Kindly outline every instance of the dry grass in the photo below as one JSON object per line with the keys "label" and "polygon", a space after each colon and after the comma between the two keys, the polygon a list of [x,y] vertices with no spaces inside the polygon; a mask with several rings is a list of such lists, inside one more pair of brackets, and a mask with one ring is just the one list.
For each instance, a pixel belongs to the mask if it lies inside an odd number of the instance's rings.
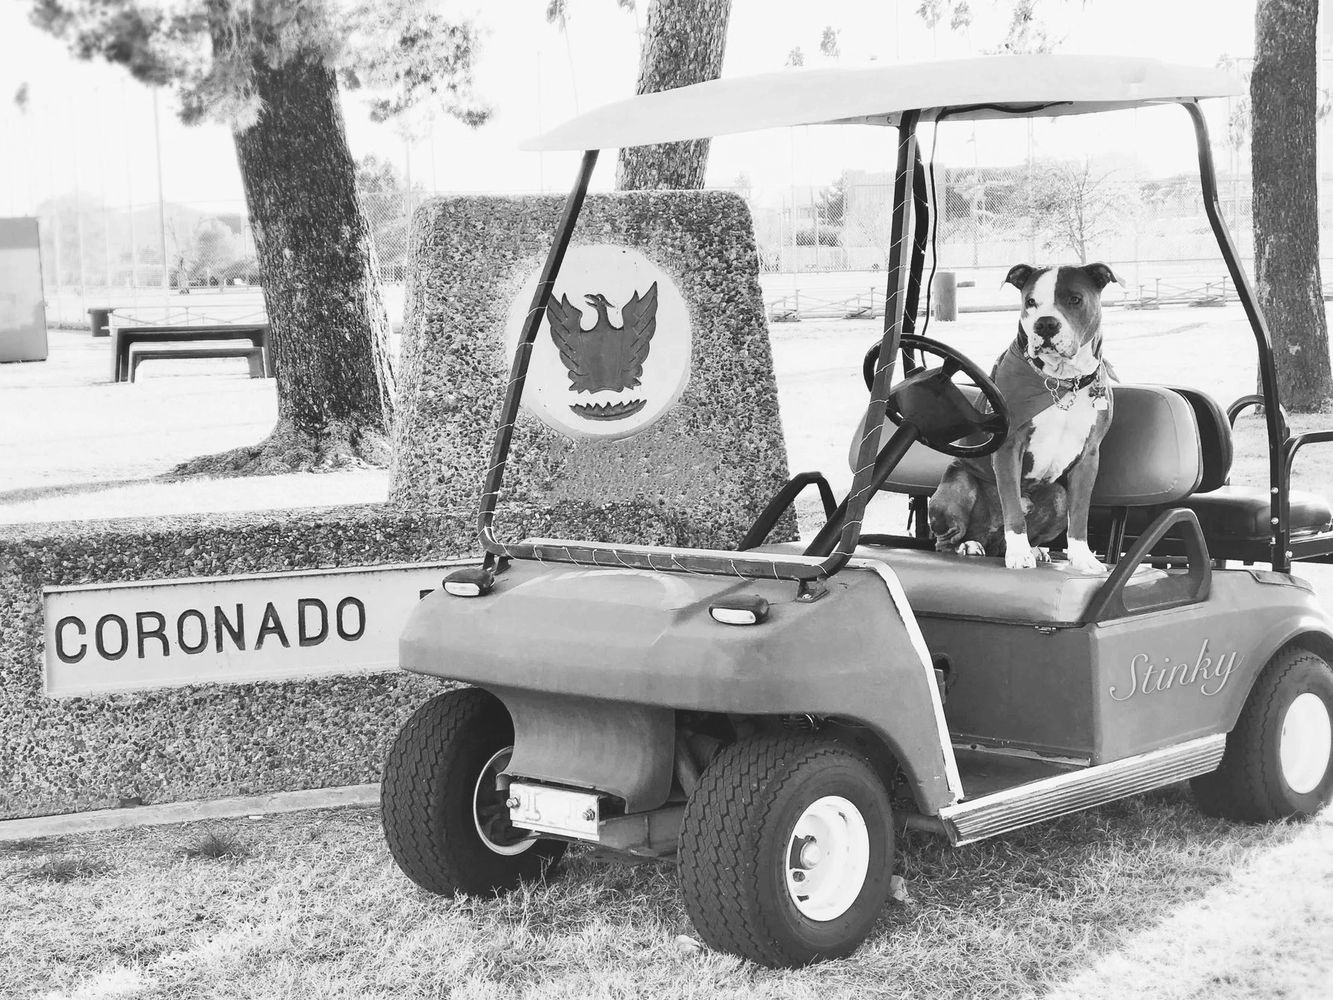
{"label": "dry grass", "polygon": [[[376,810],[353,809],[232,821],[198,827],[127,830],[35,845],[0,845],[0,887],[6,919],[0,929],[0,997],[485,997],[702,997],[823,998],[844,997],[1018,998],[1043,994],[1151,928],[1174,907],[1200,900],[1240,869],[1322,830],[1327,848],[1329,824],[1240,828],[1199,816],[1179,786],[959,850],[923,834],[908,834],[900,843],[899,869],[908,881],[912,902],[887,910],[869,943],[851,958],[806,970],[771,973],[725,955],[683,949],[675,938],[694,933],[684,913],[670,863],[626,868],[578,850],[551,882],[497,899],[441,899],[417,889],[398,872],[384,846]],[[210,837],[249,848],[249,855],[217,866],[186,857],[179,846]],[[1326,942],[1326,923],[1314,921],[1308,931],[1263,952],[1275,961],[1312,954]],[[41,851],[85,859],[87,874],[62,884],[30,875],[50,861]],[[1185,959],[1198,948],[1199,928],[1176,940],[1175,955]],[[1333,904],[1333,884],[1323,885],[1325,909]],[[1192,979],[1204,982],[1212,971],[1195,966]],[[1216,979],[1208,996],[1231,996]],[[1245,904],[1260,914],[1264,901]]]}

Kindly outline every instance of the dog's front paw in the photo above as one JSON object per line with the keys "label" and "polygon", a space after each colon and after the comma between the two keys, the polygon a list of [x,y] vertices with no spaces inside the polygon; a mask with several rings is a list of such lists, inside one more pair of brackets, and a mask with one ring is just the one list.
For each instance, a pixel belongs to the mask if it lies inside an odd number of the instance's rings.
{"label": "dog's front paw", "polygon": [[968,556],[985,556],[985,548],[979,541],[973,540],[968,540],[959,545],[956,550],[959,555]]}
{"label": "dog's front paw", "polygon": [[1066,551],[1070,567],[1080,573],[1095,575],[1104,575],[1109,572],[1108,568],[1096,558],[1084,540],[1069,539]]}
{"label": "dog's front paw", "polygon": [[1010,533],[1006,532],[1005,566],[1010,569],[1036,568],[1037,561],[1033,548],[1029,543],[1025,533]]}

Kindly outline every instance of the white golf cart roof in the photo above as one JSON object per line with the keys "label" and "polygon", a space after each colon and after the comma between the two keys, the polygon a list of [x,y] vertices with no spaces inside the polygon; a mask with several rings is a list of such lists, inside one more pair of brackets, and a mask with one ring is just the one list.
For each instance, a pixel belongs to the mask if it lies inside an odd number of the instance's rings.
{"label": "white golf cart roof", "polygon": [[1225,70],[1168,64],[1147,58],[1045,54],[984,57],[914,64],[782,71],[754,76],[721,79],[672,90],[638,96],[592,110],[520,145],[531,151],[590,150],[684,140],[787,126],[844,123],[897,125],[903,111],[919,109],[928,121],[946,111],[952,121],[1021,115],[1048,117],[1105,111],[1245,93],[1242,79]]}

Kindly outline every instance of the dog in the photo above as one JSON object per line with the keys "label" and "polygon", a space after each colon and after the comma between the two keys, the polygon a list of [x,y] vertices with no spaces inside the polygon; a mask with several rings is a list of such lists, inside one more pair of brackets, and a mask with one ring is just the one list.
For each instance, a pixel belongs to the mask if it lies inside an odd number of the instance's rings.
{"label": "dog", "polygon": [[986,459],[953,459],[928,504],[929,525],[938,550],[968,555],[999,555],[1002,547],[1007,568],[1029,568],[1050,559],[1045,545],[1067,531],[1066,552],[1070,566],[1078,572],[1094,574],[1108,572],[1087,545],[1087,524],[1093,487],[1098,472],[1099,446],[1112,420],[1111,370],[1102,357],[1101,292],[1110,281],[1122,284],[1107,264],[1097,263],[1079,266],[1037,267],[1025,264],[1013,266],[1004,280],[1021,291],[1022,308],[1017,335],[991,373],[1010,411],[1009,435],[1002,446]]}

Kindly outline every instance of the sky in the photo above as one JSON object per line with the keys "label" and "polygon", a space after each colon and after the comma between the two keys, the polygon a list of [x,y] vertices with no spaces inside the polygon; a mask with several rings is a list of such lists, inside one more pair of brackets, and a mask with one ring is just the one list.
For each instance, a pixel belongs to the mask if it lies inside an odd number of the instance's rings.
{"label": "sky", "polygon": [[[0,0],[0,214],[26,214],[46,197],[75,190],[113,205],[144,204],[157,198],[157,148],[161,149],[161,186],[166,199],[237,210],[243,198],[229,130],[220,124],[186,128],[176,120],[174,95],[142,87],[116,66],[78,61],[57,41],[26,22],[30,0]],[[468,192],[564,191],[575,173],[574,155],[518,153],[517,143],[580,112],[634,94],[641,22],[648,0],[631,14],[610,0],[571,0],[566,31],[544,21],[545,0],[492,0],[485,4],[445,1],[436,5],[448,11],[473,13],[485,32],[476,73],[476,91],[495,108],[491,122],[476,131],[442,117],[411,142],[394,126],[372,124],[360,96],[344,95],[349,140],[354,156],[373,154],[392,161],[428,190]],[[942,26],[931,32],[915,14],[917,0],[734,0],[723,76],[781,70],[792,48],[801,47],[808,66],[824,64],[818,44],[825,25],[839,31],[840,65],[919,61],[975,55],[997,45],[1005,33],[1004,0],[972,0],[977,23],[964,35]],[[1253,44],[1254,0],[1041,0],[1039,8],[1061,53],[1144,55],[1175,62],[1212,66],[1222,54],[1249,57]],[[715,140],[709,166],[709,185],[732,186],[743,171],[756,189],[829,184],[844,169],[886,170],[891,150],[891,131],[866,127],[826,127],[757,133]],[[1042,123],[1034,133],[1037,155],[1072,156],[1089,150],[1113,154],[1135,149],[1145,171],[1160,175],[1191,168],[1192,136],[1168,110]],[[975,160],[992,165],[1019,162],[1027,155],[1027,130],[1011,123],[976,126],[954,125],[940,130],[939,161]],[[11,97],[25,83],[31,98],[26,115],[20,113]],[[593,187],[610,187],[613,169],[602,168]],[[154,104],[160,128],[160,144],[154,141]],[[1226,108],[1217,109],[1215,137]]]}

